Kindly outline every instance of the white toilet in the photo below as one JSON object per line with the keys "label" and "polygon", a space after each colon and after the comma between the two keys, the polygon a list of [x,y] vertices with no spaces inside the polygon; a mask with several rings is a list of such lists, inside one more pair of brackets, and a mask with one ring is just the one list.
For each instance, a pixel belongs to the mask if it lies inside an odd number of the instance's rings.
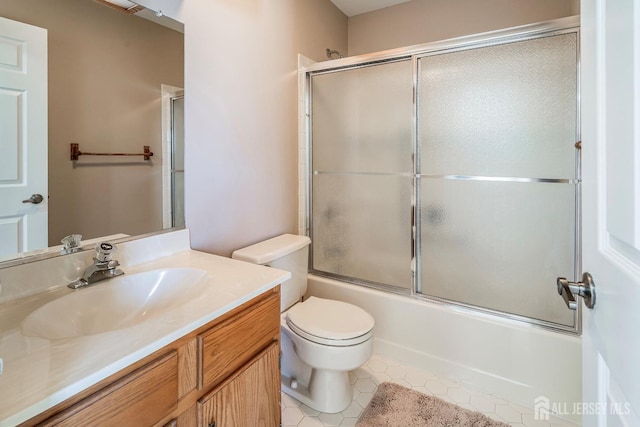
{"label": "white toilet", "polygon": [[337,413],[347,408],[352,400],[352,389],[347,373],[364,364],[371,357],[374,320],[367,312],[356,306],[343,302],[313,297],[300,302],[307,289],[307,272],[309,237],[285,234],[233,252],[232,258],[257,264],[266,265],[291,272],[292,278],[281,284],[281,306],[282,390],[313,409],[327,413]]}

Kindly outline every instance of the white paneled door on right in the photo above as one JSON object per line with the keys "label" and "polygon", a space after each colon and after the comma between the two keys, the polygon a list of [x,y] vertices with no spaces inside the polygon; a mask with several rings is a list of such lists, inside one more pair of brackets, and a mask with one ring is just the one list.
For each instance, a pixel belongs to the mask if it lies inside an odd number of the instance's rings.
{"label": "white paneled door on right", "polygon": [[14,254],[48,247],[47,158],[48,130],[47,119],[47,33],[45,29],[0,17],[0,259]]}
{"label": "white paneled door on right", "polygon": [[582,412],[584,426],[640,426],[640,0],[583,0],[581,4],[582,54],[581,61],[582,71],[583,207],[583,270],[591,273],[596,284],[597,298],[593,311],[583,307],[583,404],[569,409]]}

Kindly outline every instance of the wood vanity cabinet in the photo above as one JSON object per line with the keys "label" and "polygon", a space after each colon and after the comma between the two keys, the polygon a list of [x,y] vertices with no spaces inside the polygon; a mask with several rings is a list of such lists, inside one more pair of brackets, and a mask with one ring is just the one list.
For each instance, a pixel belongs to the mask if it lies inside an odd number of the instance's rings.
{"label": "wood vanity cabinet", "polygon": [[280,290],[276,287],[229,312],[72,398],[22,424],[24,426],[80,426],[231,427],[280,426],[280,372],[279,368]]}

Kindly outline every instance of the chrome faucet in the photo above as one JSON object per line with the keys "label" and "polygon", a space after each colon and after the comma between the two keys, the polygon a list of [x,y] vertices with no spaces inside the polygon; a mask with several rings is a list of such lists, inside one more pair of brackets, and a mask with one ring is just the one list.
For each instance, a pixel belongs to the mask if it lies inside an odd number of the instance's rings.
{"label": "chrome faucet", "polygon": [[87,267],[81,278],[68,284],[68,288],[76,289],[84,287],[100,281],[108,279],[122,275],[125,272],[116,268],[121,264],[116,260],[112,260],[111,258],[116,249],[116,247],[110,243],[104,242],[96,246],[96,255],[93,259],[94,263]]}

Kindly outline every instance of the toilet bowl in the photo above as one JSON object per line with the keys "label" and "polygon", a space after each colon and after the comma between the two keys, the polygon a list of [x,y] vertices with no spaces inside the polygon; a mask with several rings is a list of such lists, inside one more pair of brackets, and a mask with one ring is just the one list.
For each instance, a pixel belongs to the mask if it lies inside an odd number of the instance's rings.
{"label": "toilet bowl", "polygon": [[373,319],[368,313],[356,306],[338,301],[311,297],[303,302],[296,304],[283,314],[281,321],[281,345],[283,350],[282,381],[283,391],[316,410],[328,413],[341,412],[352,402],[352,389],[347,372],[362,366],[372,355]]}
{"label": "toilet bowl", "polygon": [[374,319],[364,310],[352,304],[339,301],[324,299],[311,296],[303,301],[302,297],[306,291],[308,247],[310,241],[308,237],[285,234],[236,251],[232,254],[233,258],[290,271],[293,277],[281,284],[281,349],[282,353],[281,370],[282,391],[314,409],[326,413],[337,413],[347,408],[352,400],[352,387],[347,373],[364,364],[371,357]]}

